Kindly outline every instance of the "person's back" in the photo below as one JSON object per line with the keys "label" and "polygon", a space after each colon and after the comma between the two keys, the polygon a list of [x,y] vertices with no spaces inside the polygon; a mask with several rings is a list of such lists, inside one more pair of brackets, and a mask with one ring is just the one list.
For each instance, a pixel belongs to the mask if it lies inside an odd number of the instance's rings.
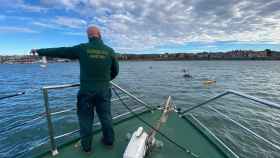
{"label": "person's back", "polygon": [[103,136],[102,142],[106,145],[113,145],[114,139],[114,133],[112,125],[111,106],[111,96],[110,81],[114,79],[117,75],[119,70],[117,61],[113,49],[105,45],[101,39],[101,35],[97,27],[89,27],[87,31],[89,39],[89,43],[81,44],[72,47],[50,48],[46,49],[32,50],[33,53],[37,52],[41,56],[58,57],[62,58],[77,59],[80,61],[80,90],[78,94],[77,101],[77,112],[79,120],[80,129],[81,143],[82,147],[85,152],[91,152],[92,134],[92,127],[94,116],[94,108],[97,113],[102,126]]}
{"label": "person's back", "polygon": [[81,91],[86,91],[98,89],[100,88],[109,87],[109,82],[115,78],[118,73],[118,66],[115,55],[114,51],[110,47],[106,46],[100,38],[90,37],[88,43],[78,45],[73,47],[51,48],[45,49],[41,49],[37,50],[37,53],[42,56],[59,57],[64,58],[75,59],[79,59],[80,63],[80,75]]}
{"label": "person's back", "polygon": [[86,44],[83,44],[80,46],[83,50],[80,55],[80,70],[81,86],[81,90],[91,90],[92,87],[97,88],[101,88],[108,87],[109,81],[111,81],[111,79],[115,78],[116,72],[115,73],[113,68],[112,70],[111,67],[116,63],[111,63],[116,61],[112,60],[111,60],[115,55],[112,49],[103,44],[103,43],[100,39],[94,38],[90,38],[90,42]]}

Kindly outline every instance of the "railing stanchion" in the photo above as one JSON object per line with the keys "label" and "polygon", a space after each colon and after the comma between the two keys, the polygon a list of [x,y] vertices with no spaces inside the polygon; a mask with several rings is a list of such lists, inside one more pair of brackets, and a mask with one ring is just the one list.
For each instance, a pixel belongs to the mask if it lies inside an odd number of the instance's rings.
{"label": "railing stanchion", "polygon": [[51,118],[51,113],[49,108],[48,95],[48,89],[43,89],[44,103],[45,105],[46,117],[48,125],[49,140],[50,140],[52,156],[54,156],[58,154],[58,152],[55,141],[54,136],[54,132],[52,123]]}

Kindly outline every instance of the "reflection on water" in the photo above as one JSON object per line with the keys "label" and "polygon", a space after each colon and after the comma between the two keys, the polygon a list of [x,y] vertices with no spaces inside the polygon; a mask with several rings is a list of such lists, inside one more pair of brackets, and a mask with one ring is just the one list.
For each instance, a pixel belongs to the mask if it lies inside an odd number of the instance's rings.
{"label": "reflection on water", "polygon": [[[169,95],[172,95],[176,106],[184,108],[194,105],[228,89],[231,89],[244,92],[248,94],[280,103],[280,61],[161,61],[159,62],[120,62],[120,68],[121,70],[116,82],[125,88],[132,89],[138,94],[146,96],[142,99],[153,105],[157,105],[162,104],[164,99]],[[46,69],[42,68],[38,65],[0,65],[0,70],[1,74],[0,79],[0,96],[18,91],[26,91],[27,95],[0,101],[0,124],[1,128],[0,133],[0,157],[26,157],[33,148],[46,141],[47,133],[47,127],[44,118],[31,124],[9,130],[10,128],[18,125],[44,111],[43,98],[40,89],[43,85],[48,85],[70,83],[75,83],[79,81],[79,67],[78,63],[68,63],[64,64],[50,64]],[[280,145],[280,112],[236,97],[227,97],[210,104],[220,111],[243,124],[274,143]],[[265,143],[256,139],[230,122],[211,110],[206,107],[196,110],[194,114],[233,149],[241,157],[269,157],[276,158],[279,152]],[[77,89],[72,88],[68,89],[51,91],[49,95],[50,99],[50,105],[55,111],[72,107],[75,107]],[[77,120],[75,111],[63,115],[59,115],[52,120],[55,122],[56,135],[71,131],[77,128]],[[126,109],[117,104],[113,104],[112,109],[114,114],[120,113]],[[194,78],[184,78],[182,69],[187,69]],[[204,81],[209,79],[218,81],[216,83],[208,85],[203,84]],[[41,150],[47,147],[46,145]]]}

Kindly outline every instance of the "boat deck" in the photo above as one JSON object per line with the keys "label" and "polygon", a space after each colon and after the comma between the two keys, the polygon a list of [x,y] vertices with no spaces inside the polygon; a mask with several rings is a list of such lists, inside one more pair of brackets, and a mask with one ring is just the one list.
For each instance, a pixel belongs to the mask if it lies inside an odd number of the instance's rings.
{"label": "boat deck", "polygon": [[[225,153],[225,150],[218,147],[217,142],[213,142],[213,139],[209,139],[201,130],[202,129],[196,127],[192,122],[185,118],[179,118],[176,112],[171,112],[167,122],[162,126],[160,130],[177,143],[183,146],[191,151],[196,154],[200,158],[216,158],[235,157]],[[100,141],[102,134],[99,129],[94,132],[93,147],[93,152],[90,154],[81,153],[81,149],[75,147],[76,140],[66,144],[58,148],[59,153],[56,158],[110,158],[122,158],[125,149],[128,143],[126,136],[128,132],[132,133],[140,126],[144,127],[145,131],[150,131],[147,127],[135,117],[131,117],[124,120],[115,122],[115,126],[114,127],[116,135],[116,140],[113,148],[109,149],[103,146]],[[164,142],[164,147],[157,149],[155,149],[149,157],[154,158],[191,158],[193,157],[177,148],[176,146],[160,136],[161,135],[157,135],[156,138]],[[148,112],[142,113],[140,116],[145,120],[150,123],[154,125],[159,118],[161,113],[160,111],[155,111],[154,113]],[[42,158],[48,158],[52,157],[49,151],[48,152],[38,157]]]}

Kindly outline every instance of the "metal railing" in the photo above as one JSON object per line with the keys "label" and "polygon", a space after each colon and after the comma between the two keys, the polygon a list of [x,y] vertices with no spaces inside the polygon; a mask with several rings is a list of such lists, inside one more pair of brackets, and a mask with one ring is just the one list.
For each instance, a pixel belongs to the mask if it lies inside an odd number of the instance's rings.
{"label": "metal railing", "polygon": [[[233,90],[229,90],[216,96],[209,99],[199,104],[182,111],[180,115],[182,117],[186,115],[192,111],[216,100],[230,94],[234,95],[250,100],[267,106],[274,109],[280,110],[280,105],[276,103],[275,103],[249,95],[239,92]],[[239,127],[251,134],[255,137],[259,139],[268,144],[279,151],[280,151],[280,146],[270,141],[256,133],[252,130],[238,122],[228,116],[224,114],[218,110],[212,107],[209,107],[212,111],[216,112]]]}
{"label": "metal railing", "polygon": [[[67,88],[74,87],[78,87],[81,85],[79,84],[66,84],[62,85],[46,86],[42,88],[44,99],[45,111],[45,115],[47,120],[48,128],[49,140],[51,147],[51,152],[53,156],[57,155],[58,153],[58,151],[56,143],[56,139],[57,139],[74,134],[78,132],[79,132],[79,130],[75,130],[58,136],[55,136],[54,131],[52,120],[52,116],[55,115],[60,114],[71,111],[75,110],[77,108],[73,108],[56,112],[51,112],[49,104],[48,95],[48,91],[51,90]],[[115,88],[127,95],[128,96],[122,97],[120,98],[122,99],[126,98],[130,98],[144,106],[140,107],[139,107],[133,110],[133,112],[140,111],[146,109],[150,110],[151,112],[154,108],[153,107],[147,104],[134,95],[122,88],[116,84],[112,82],[111,81],[112,88]],[[126,112],[124,113],[113,117],[113,120],[129,115],[131,112]],[[101,123],[98,122],[98,123],[93,124],[93,126],[97,126]],[[113,99],[110,101],[116,101],[120,99],[118,99]]]}
{"label": "metal railing", "polygon": [[[67,88],[75,87],[79,87],[81,84],[63,84],[65,85],[46,86],[42,88],[44,98],[45,112],[38,114],[36,118],[32,119],[21,124],[22,125],[41,119],[45,117],[47,121],[48,127],[48,137],[51,147],[51,152],[53,156],[57,155],[58,153],[56,142],[56,140],[79,132],[78,129],[61,135],[55,136],[52,120],[52,116],[72,111],[77,110],[74,108],[53,112],[51,111],[48,98],[48,91],[51,90]],[[280,105],[272,102],[249,95],[240,92],[229,90],[194,106],[179,112],[180,116],[182,117],[186,115],[196,109],[197,109],[214,101],[228,95],[233,95],[247,99],[267,106],[274,109],[280,110]],[[208,107],[213,111],[219,114],[236,125],[249,133],[255,137],[259,139],[268,144],[279,151],[280,151],[280,146],[270,141],[256,133],[252,130],[226,115],[221,112],[213,107]],[[150,106],[134,95],[124,89],[115,83],[111,82],[112,87],[117,89],[127,95],[120,98],[122,99],[131,98],[135,101],[139,103],[143,106],[137,108],[133,110],[133,112],[140,111],[146,109],[153,111],[154,107]],[[130,112],[126,112],[116,116],[112,118],[115,120],[124,117],[132,113]],[[0,133],[5,132],[12,128],[9,128],[5,130],[0,130]],[[114,98],[110,101],[114,102],[120,100]],[[99,126],[100,122],[93,124],[93,126]],[[16,96],[24,94],[25,93],[18,93]]]}

